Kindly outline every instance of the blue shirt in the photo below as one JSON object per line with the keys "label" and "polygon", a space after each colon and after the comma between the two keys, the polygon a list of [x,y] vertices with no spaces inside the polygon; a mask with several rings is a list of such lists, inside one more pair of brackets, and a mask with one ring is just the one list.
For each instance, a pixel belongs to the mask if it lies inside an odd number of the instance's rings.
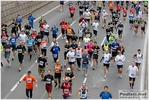
{"label": "blue shirt", "polygon": [[119,43],[116,43],[114,42],[110,45],[114,48],[112,48],[112,52],[116,52],[119,47]]}
{"label": "blue shirt", "polygon": [[12,45],[16,45],[17,41],[16,41],[19,36],[20,35],[13,37],[12,36],[9,40],[9,43]]}
{"label": "blue shirt", "polygon": [[112,98],[112,97],[111,93],[107,92],[108,93],[102,92],[101,92],[99,96],[100,96],[100,98],[105,100],[106,98],[107,100]]}
{"label": "blue shirt", "polygon": [[21,16],[20,19],[18,16],[16,19],[16,23],[19,24],[21,24],[22,20]]}
{"label": "blue shirt", "polygon": [[53,34],[57,34],[58,28],[58,27],[53,26],[51,29]]}
{"label": "blue shirt", "polygon": [[134,14],[130,14],[132,15],[129,15],[130,20],[133,20],[134,16]]}
{"label": "blue shirt", "polygon": [[29,22],[33,22],[35,18],[33,17],[35,16],[28,16],[28,20]]}
{"label": "blue shirt", "polygon": [[32,48],[34,43],[34,39],[28,39],[26,42],[28,46],[28,48]]}
{"label": "blue shirt", "polygon": [[51,49],[52,54],[58,54],[58,53],[60,50],[61,49],[57,46],[53,46]]}

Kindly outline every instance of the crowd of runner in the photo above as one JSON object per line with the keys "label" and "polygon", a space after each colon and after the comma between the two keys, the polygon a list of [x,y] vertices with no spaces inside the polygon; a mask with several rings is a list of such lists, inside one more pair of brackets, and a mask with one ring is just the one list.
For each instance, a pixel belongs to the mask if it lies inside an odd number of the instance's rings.
{"label": "crowd of runner", "polygon": [[[103,1],[80,1],[76,2],[77,7],[79,7],[79,11],[77,11],[74,5],[71,1],[68,3],[70,18],[72,18],[72,23],[74,20],[74,14],[79,13],[80,17],[78,26],[78,31],[74,31],[73,27],[63,18],[61,22],[57,26],[56,22],[53,26],[48,26],[46,19],[42,15],[39,21],[39,26],[40,32],[37,32],[34,27],[34,22],[35,18],[31,13],[28,17],[28,22],[21,28],[22,19],[20,15],[17,16],[17,18],[12,20],[11,27],[11,34],[7,33],[8,28],[7,24],[3,21],[2,22],[1,33],[2,31],[1,40],[1,49],[4,53],[5,58],[8,63],[8,67],[11,67],[11,63],[15,60],[16,53],[20,64],[19,69],[18,69],[20,73],[22,69],[22,64],[28,62],[24,62],[24,56],[27,51],[30,63],[32,60],[33,53],[40,55],[37,61],[38,65],[38,72],[41,77],[41,81],[46,81],[46,89],[48,94],[48,98],[52,98],[51,91],[52,93],[52,84],[55,83],[55,87],[61,88],[63,98],[66,99],[71,96],[72,90],[73,80],[78,77],[75,77],[74,73],[75,63],[77,66],[79,71],[83,70],[86,78],[88,74],[88,68],[90,65],[94,71],[98,65],[98,60],[103,63],[104,71],[103,76],[105,80],[109,71],[109,66],[117,66],[118,78],[122,79],[123,63],[125,60],[125,50],[122,38],[124,30],[124,25],[120,19],[121,16],[125,22],[129,17],[130,29],[134,29],[135,36],[139,35],[138,34],[138,29],[141,28],[141,35],[144,35],[146,30],[145,29],[147,23],[145,19],[148,15],[148,1],[116,1],[115,2],[111,1],[107,2]],[[139,74],[139,70],[143,56],[140,49],[138,48],[132,57],[133,57],[135,61],[132,61],[132,63],[128,68],[125,74],[129,73],[129,80],[130,88],[133,89],[135,80]],[[28,71],[28,75],[18,82],[26,81],[26,95],[28,99],[32,98],[33,82],[36,82],[36,86],[38,86],[38,83],[35,77],[31,75],[31,71]],[[89,90],[84,82],[79,90],[75,94],[81,99],[87,99],[89,95]],[[50,50],[52,54],[54,62],[54,75],[51,74],[51,70],[49,68],[45,76],[45,68],[49,66],[48,59],[52,58],[47,56],[47,50],[50,44]],[[102,29],[105,30],[105,34],[106,38],[102,46],[98,45],[97,41],[98,37],[100,23],[102,23]],[[104,99],[108,99],[112,98],[112,94],[108,92],[108,86],[104,86],[104,91],[99,94],[99,98]],[[60,48],[57,39],[57,35],[59,31],[62,35],[62,39],[66,41],[64,48]],[[59,57],[59,51],[64,52],[64,57],[63,64]],[[64,9],[64,1],[60,1],[60,12],[62,13]],[[108,14],[104,7],[109,7],[110,14]],[[103,52],[103,56],[99,58],[99,52]],[[67,68],[67,72],[63,72],[63,67],[64,68]],[[107,18],[111,18],[110,22],[107,22]],[[53,40],[50,40],[50,36],[52,36]],[[1,67],[3,67],[3,63],[1,61]],[[61,77],[62,73],[65,73],[65,75]],[[144,19],[143,15],[147,16]],[[11,54],[12,54],[12,58],[10,59]],[[92,6],[90,9],[90,4]],[[69,65],[66,64],[69,63]]]}

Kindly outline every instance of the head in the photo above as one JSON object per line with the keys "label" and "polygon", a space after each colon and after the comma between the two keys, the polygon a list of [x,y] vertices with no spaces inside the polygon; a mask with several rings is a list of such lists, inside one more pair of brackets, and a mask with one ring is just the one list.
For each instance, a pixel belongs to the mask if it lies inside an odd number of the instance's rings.
{"label": "head", "polygon": [[41,36],[41,34],[42,33],[38,32],[38,35]]}
{"label": "head", "polygon": [[119,42],[118,41],[117,37],[115,40],[115,43]]}
{"label": "head", "polygon": [[29,71],[27,73],[29,77],[31,75],[31,71]]}
{"label": "head", "polygon": [[41,19],[44,19],[44,16],[41,16]]}
{"label": "head", "polygon": [[86,88],[86,83],[83,83],[82,86],[82,88]]}
{"label": "head", "polygon": [[20,17],[20,14],[16,15],[19,17]]}
{"label": "head", "polygon": [[23,45],[22,41],[19,41],[19,45]]}
{"label": "head", "polygon": [[123,24],[121,23],[123,22],[119,21],[120,24]]}
{"label": "head", "polygon": [[87,10],[86,8],[86,12],[89,12],[88,8]]}
{"label": "head", "polygon": [[56,64],[60,64],[60,60],[58,60],[60,59],[56,60]]}
{"label": "head", "polygon": [[108,41],[106,39],[105,44],[106,45],[108,45]]}
{"label": "head", "polygon": [[32,13],[30,13],[29,16],[32,16]]}
{"label": "head", "polygon": [[15,19],[12,19],[12,22],[15,22]]}
{"label": "head", "polygon": [[63,21],[65,21],[64,17],[62,20]]}
{"label": "head", "polygon": [[103,10],[103,13],[105,13],[105,10]]}
{"label": "head", "polygon": [[92,39],[91,41],[90,39],[90,43],[93,43]]}
{"label": "head", "polygon": [[15,37],[15,35],[16,34],[12,33],[12,37]]}
{"label": "head", "polygon": [[2,24],[5,24],[5,21],[2,21]]}
{"label": "head", "polygon": [[122,42],[121,41],[120,46],[123,46]]}
{"label": "head", "polygon": [[65,79],[65,83],[68,83],[69,82],[69,78],[66,77]]}
{"label": "head", "polygon": [[133,68],[135,66],[135,62],[133,60],[131,64],[132,66]]}
{"label": "head", "polygon": [[43,53],[41,57],[44,58],[45,58],[44,54]]}
{"label": "head", "polygon": [[55,22],[54,26],[56,27],[57,24]]}
{"label": "head", "polygon": [[2,31],[2,34],[6,34],[5,31]]}
{"label": "head", "polygon": [[108,92],[108,86],[104,86],[104,91],[107,92]]}
{"label": "head", "polygon": [[71,72],[71,68],[69,66],[67,69],[68,74],[69,73]]}
{"label": "head", "polygon": [[96,40],[94,43],[95,47],[97,44]]}
{"label": "head", "polygon": [[45,23],[44,20],[41,20],[42,23]]}
{"label": "head", "polygon": [[108,52],[110,51],[106,50],[106,54],[110,53]]}
{"label": "head", "polygon": [[32,39],[32,37],[33,36],[29,35],[29,39]]}
{"label": "head", "polygon": [[78,45],[78,49],[82,48],[80,47],[82,46]]}
{"label": "head", "polygon": [[139,49],[136,51],[140,54],[141,53],[141,49]]}
{"label": "head", "polygon": [[22,29],[21,33],[24,34],[25,34],[25,31]]}
{"label": "head", "polygon": [[49,69],[47,71],[49,76],[51,74],[51,70]]}
{"label": "head", "polygon": [[72,52],[72,47],[70,47],[69,50],[70,51]]}
{"label": "head", "polygon": [[55,41],[54,46],[57,46],[57,43]]}

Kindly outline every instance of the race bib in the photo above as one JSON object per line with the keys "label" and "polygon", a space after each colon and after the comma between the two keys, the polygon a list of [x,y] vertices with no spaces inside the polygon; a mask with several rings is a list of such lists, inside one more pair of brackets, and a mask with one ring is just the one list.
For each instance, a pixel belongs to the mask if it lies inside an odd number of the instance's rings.
{"label": "race bib", "polygon": [[64,93],[67,94],[69,93],[69,89],[64,89]]}
{"label": "race bib", "polygon": [[134,76],[134,74],[131,74],[131,76]]}
{"label": "race bib", "polygon": [[39,65],[43,66],[44,62],[42,61],[40,61]]}
{"label": "race bib", "polygon": [[53,57],[56,58],[57,58],[58,55],[57,54],[53,54]]}
{"label": "race bib", "polygon": [[55,67],[55,70],[58,71],[59,69],[59,67]]}
{"label": "race bib", "polygon": [[32,79],[31,78],[27,78],[27,83],[31,83]]}
{"label": "race bib", "polygon": [[28,46],[32,46],[32,43],[28,43]]}
{"label": "race bib", "polygon": [[22,49],[18,49],[18,52],[21,53],[22,53]]}
{"label": "race bib", "polygon": [[12,39],[11,42],[15,42],[15,39]]}
{"label": "race bib", "polygon": [[38,39],[38,42],[41,42],[41,39]]}

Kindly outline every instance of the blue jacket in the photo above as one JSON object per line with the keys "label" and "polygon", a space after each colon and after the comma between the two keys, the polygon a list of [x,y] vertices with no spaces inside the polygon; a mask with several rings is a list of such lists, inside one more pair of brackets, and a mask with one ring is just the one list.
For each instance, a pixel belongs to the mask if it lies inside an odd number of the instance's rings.
{"label": "blue jacket", "polygon": [[28,16],[28,20],[29,22],[33,22],[35,18],[33,17],[35,16]]}
{"label": "blue jacket", "polygon": [[60,50],[59,46],[53,46],[51,49],[52,54],[58,54]]}
{"label": "blue jacket", "polygon": [[23,23],[22,22],[22,18],[20,17],[21,18],[17,17],[16,19],[16,23],[19,24]]}

